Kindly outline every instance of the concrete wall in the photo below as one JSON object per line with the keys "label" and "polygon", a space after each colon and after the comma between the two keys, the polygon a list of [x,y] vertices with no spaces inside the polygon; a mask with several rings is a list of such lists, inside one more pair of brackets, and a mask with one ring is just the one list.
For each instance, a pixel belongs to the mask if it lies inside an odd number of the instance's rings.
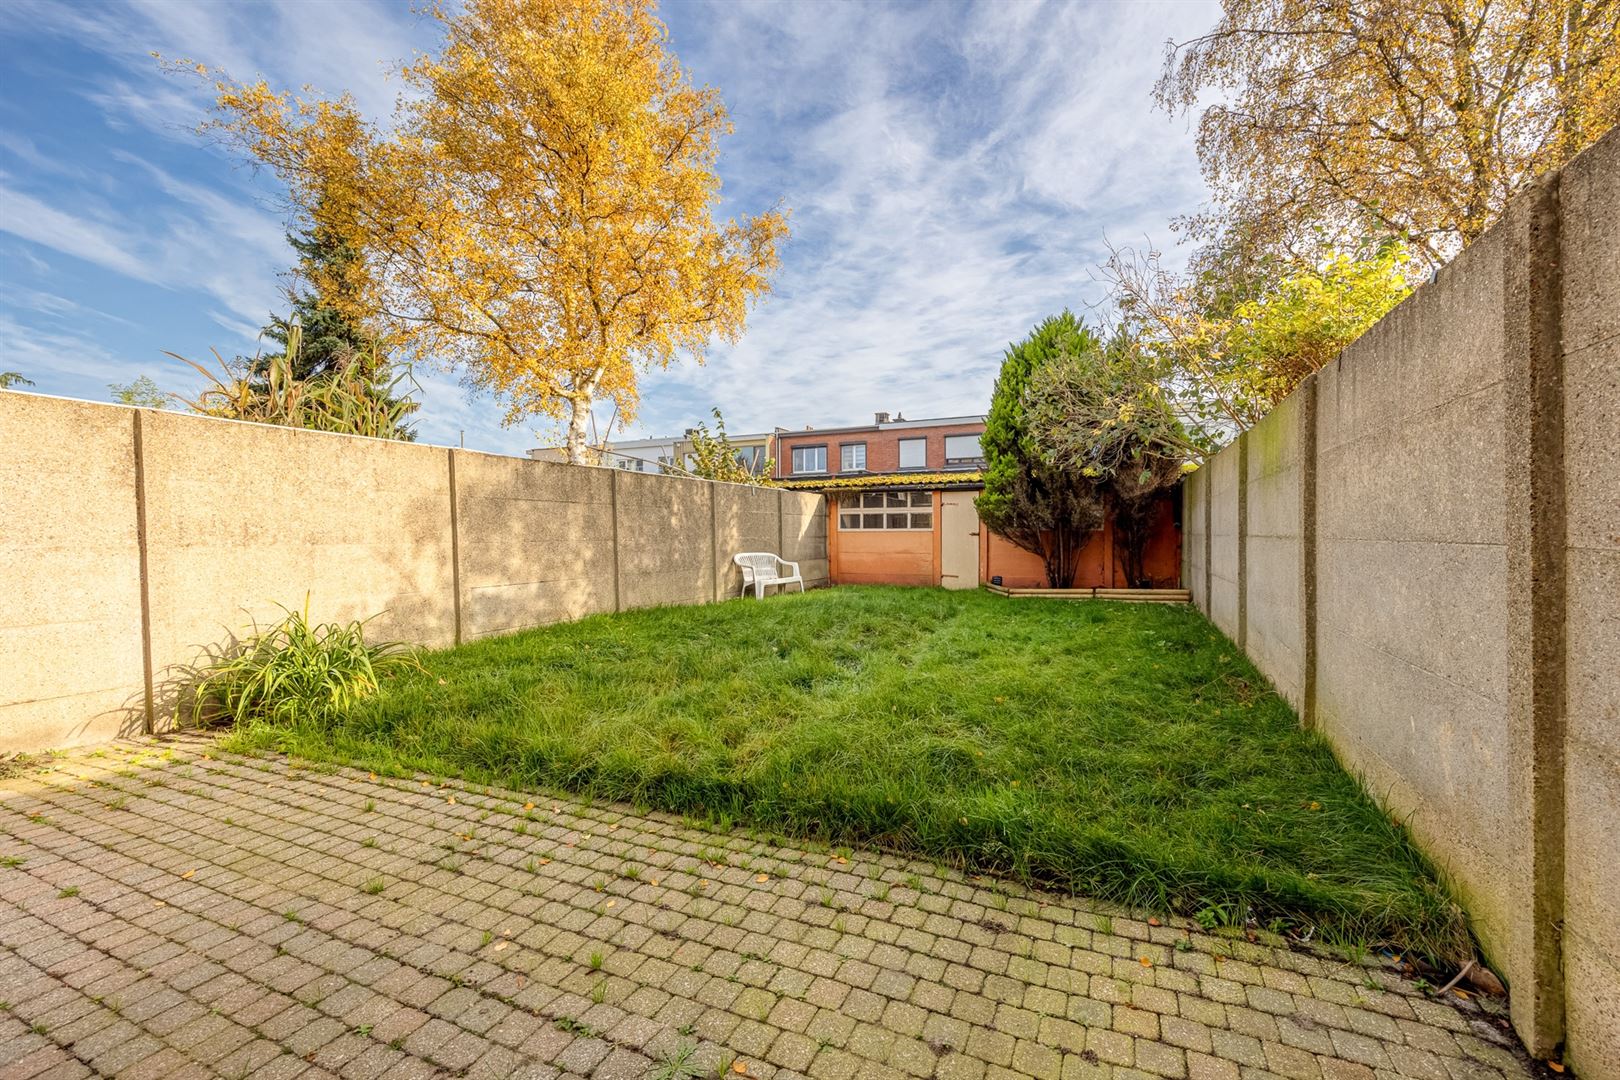
{"label": "concrete wall", "polygon": [[1580,1068],[1589,1076],[1620,1076],[1620,838],[1620,617],[1620,317],[1620,143],[1612,135],[1567,167],[1560,181],[1562,278],[1561,299],[1565,534],[1564,687],[1567,716],[1563,792],[1565,871],[1563,962],[1568,990],[1565,1005],[1569,1042],[1581,1049]]}
{"label": "concrete wall", "polygon": [[[1568,1059],[1582,1075],[1620,1077],[1620,600],[1620,138],[1619,131],[1518,198],[1500,223],[1196,475],[1184,491],[1188,577],[1197,604],[1242,647],[1376,795],[1387,801],[1456,883],[1490,962],[1510,984],[1514,1025],[1536,1056],[1550,1056],[1566,1038]],[[1207,521],[1209,566],[1198,566],[1200,532]]]}
{"label": "concrete wall", "polygon": [[460,626],[463,641],[545,624],[617,608],[613,487],[614,472],[457,450],[451,453],[455,471],[457,545],[460,559]]}
{"label": "concrete wall", "polygon": [[[1186,476],[1183,481],[1183,508],[1182,585],[1191,592],[1195,604],[1207,612],[1209,606],[1206,549],[1208,545],[1207,516],[1210,501],[1204,493],[1209,474],[1208,470],[1200,470]],[[1185,512],[1197,507],[1198,513],[1190,515]]]}
{"label": "concrete wall", "polygon": [[142,571],[134,443],[135,411],[0,392],[0,444],[5,447],[5,462],[0,467],[0,621],[0,751],[103,740],[144,728],[145,682]]}
{"label": "concrete wall", "polygon": [[1301,614],[1303,599],[1301,530],[1303,450],[1309,446],[1303,424],[1312,420],[1310,393],[1288,398],[1243,437],[1241,451],[1245,456],[1246,485],[1244,543],[1247,571],[1242,577],[1244,619],[1242,623],[1243,645],[1291,705],[1302,708],[1304,687],[1304,635]]}
{"label": "concrete wall", "polygon": [[785,559],[799,563],[801,572],[807,582],[824,583],[830,581],[830,564],[828,548],[828,511],[825,498],[818,494],[784,490],[780,494],[782,511],[782,532],[781,553]]}
{"label": "concrete wall", "polygon": [[1209,529],[1207,579],[1208,598],[1206,612],[1219,628],[1235,641],[1242,640],[1241,609],[1243,594],[1237,569],[1239,565],[1240,523],[1239,506],[1241,495],[1239,474],[1244,462],[1241,437],[1230,452],[1221,454],[1205,466],[1209,510],[1207,525]]}
{"label": "concrete wall", "polygon": [[775,551],[800,562],[808,585],[828,582],[825,509],[820,495],[564,465],[0,391],[0,438],[8,448],[0,484],[0,680],[0,752],[76,744],[167,727],[188,664],[306,600],[317,621],[373,618],[370,636],[436,647],[600,612],[655,605],[711,602],[739,591],[731,556],[741,550]]}

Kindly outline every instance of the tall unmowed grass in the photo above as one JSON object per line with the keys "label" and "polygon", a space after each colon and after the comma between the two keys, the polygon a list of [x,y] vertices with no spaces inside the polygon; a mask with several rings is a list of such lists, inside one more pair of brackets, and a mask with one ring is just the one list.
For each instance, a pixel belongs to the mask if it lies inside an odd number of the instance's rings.
{"label": "tall unmowed grass", "polygon": [[836,844],[867,844],[1155,910],[1196,914],[1206,923],[1253,924],[1340,943],[1384,943],[1449,963],[1473,955],[1467,924],[1446,883],[1398,823],[1342,769],[1321,737],[1301,729],[1293,711],[1215,628],[1192,608],[1002,598],[975,592],[846,586],[797,596],[605,615],[421,655],[421,663],[338,709],[296,710],[237,739],[239,749],[272,748],[397,774],[424,772],[519,788],[551,788]]}

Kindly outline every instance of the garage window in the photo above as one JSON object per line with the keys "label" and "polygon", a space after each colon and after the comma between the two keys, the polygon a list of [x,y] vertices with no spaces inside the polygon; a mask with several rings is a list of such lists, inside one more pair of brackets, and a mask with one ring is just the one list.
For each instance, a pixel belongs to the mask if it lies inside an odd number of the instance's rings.
{"label": "garage window", "polygon": [[856,494],[846,494],[839,497],[839,528],[845,530],[929,530],[933,528],[932,493],[925,491],[870,491]]}

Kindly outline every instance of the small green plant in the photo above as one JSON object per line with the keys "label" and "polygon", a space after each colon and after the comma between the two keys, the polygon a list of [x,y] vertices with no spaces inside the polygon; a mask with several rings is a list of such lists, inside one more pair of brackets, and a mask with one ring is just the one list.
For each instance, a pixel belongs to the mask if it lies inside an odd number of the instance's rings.
{"label": "small green plant", "polygon": [[589,959],[589,965],[592,971],[598,971],[602,968],[604,961],[603,953],[599,950],[591,952]]}
{"label": "small green plant", "polygon": [[367,799],[364,805],[364,812],[374,812],[376,808],[375,800]]}
{"label": "small green plant", "polygon": [[384,891],[386,884],[383,878],[377,877],[369,880],[362,886],[362,891],[367,894],[372,895],[377,895]]}
{"label": "small green plant", "polygon": [[377,837],[371,836],[362,841],[362,847],[367,848],[375,848],[377,845]]}
{"label": "small green plant", "polygon": [[58,898],[72,898],[79,896],[80,890],[78,886],[69,886],[61,889],[58,894]]}
{"label": "small green plant", "polygon": [[602,1004],[605,1000],[607,987],[605,980],[597,983],[593,988],[590,995],[590,1000],[595,1004]]}
{"label": "small green plant", "polygon": [[694,1080],[702,1075],[702,1070],[693,1060],[696,1049],[694,1044],[687,1042],[680,1042],[674,1048],[666,1052],[654,1065],[647,1075],[649,1080]]}
{"label": "small green plant", "polygon": [[11,855],[0,857],[0,867],[9,868],[16,868],[20,867],[27,861],[26,857]]}
{"label": "small green plant", "polygon": [[1204,930],[1211,931],[1221,927],[1236,926],[1237,910],[1234,905],[1226,904],[1211,904],[1202,908],[1195,913],[1194,918]]}
{"label": "small green plant", "polygon": [[400,642],[368,643],[365,639],[366,620],[338,623],[310,623],[307,598],[303,611],[284,609],[286,618],[264,630],[255,623],[251,635],[185,671],[192,687],[180,707],[193,724],[222,717],[241,728],[262,724],[280,727],[334,719],[377,692],[385,676],[408,669],[421,669],[412,651]]}
{"label": "small green plant", "polygon": [[293,910],[288,910],[283,913],[284,920],[297,924],[302,924],[304,921],[303,917],[297,912]]}

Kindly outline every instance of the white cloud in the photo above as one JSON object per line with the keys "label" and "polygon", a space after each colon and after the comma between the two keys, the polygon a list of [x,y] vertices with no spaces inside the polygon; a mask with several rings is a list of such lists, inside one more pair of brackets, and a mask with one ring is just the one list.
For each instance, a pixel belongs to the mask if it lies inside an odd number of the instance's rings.
{"label": "white cloud", "polygon": [[[857,422],[879,408],[914,416],[982,412],[1005,344],[1063,305],[1080,308],[1099,297],[1093,274],[1106,232],[1132,236],[1198,204],[1203,191],[1186,126],[1153,111],[1149,97],[1165,38],[1201,28],[1214,18],[1211,5],[1088,6],[981,3],[960,25],[896,8],[767,7],[765,18],[789,11],[768,51],[745,43],[762,28],[760,7],[709,9],[719,32],[691,58],[724,92],[745,134],[754,118],[815,117],[785,145],[772,147],[783,159],[769,169],[789,191],[795,238],[775,292],[754,314],[747,337],[735,348],[717,349],[708,365],[649,376],[640,429],[677,429],[718,403],[734,429]],[[762,169],[755,148],[743,149],[743,168]],[[780,77],[769,56],[796,59]],[[721,168],[731,167],[737,147],[727,145]]]}
{"label": "white cloud", "polygon": [[[1004,346],[1046,313],[1095,301],[1103,235],[1131,243],[1147,232],[1166,239],[1169,219],[1198,205],[1204,193],[1186,123],[1154,111],[1149,96],[1167,37],[1185,38],[1214,22],[1214,2],[1109,5],[992,1],[971,5],[782,4],[765,0],[712,0],[665,5],[677,51],[698,80],[720,88],[738,129],[722,148],[727,213],[759,211],[780,199],[792,208],[794,232],[774,294],[756,309],[742,343],[714,349],[706,368],[687,363],[645,378],[640,431],[678,431],[720,404],[732,430],[860,421],[876,408],[937,415],[982,411]],[[95,8],[15,0],[0,13],[0,34],[50,34],[104,58],[101,68],[66,73],[58,90],[97,103],[124,150],[74,145],[8,121],[4,147],[26,170],[0,177],[0,229],[139,281],[198,296],[190,340],[219,328],[244,339],[277,300],[277,275],[290,261],[279,215],[256,186],[190,132],[208,104],[205,86],[160,73],[149,50],[223,66],[240,79],[262,74],[275,85],[352,92],[368,116],[385,117],[400,86],[387,72],[436,34],[403,6],[362,0],[314,5],[291,0],[249,5],[151,0]],[[452,375],[424,372],[424,438],[518,451],[533,438],[527,429],[502,430],[498,407],[468,395]],[[50,289],[65,300],[87,300],[55,275]],[[115,350],[101,347],[92,364],[111,363]]]}

